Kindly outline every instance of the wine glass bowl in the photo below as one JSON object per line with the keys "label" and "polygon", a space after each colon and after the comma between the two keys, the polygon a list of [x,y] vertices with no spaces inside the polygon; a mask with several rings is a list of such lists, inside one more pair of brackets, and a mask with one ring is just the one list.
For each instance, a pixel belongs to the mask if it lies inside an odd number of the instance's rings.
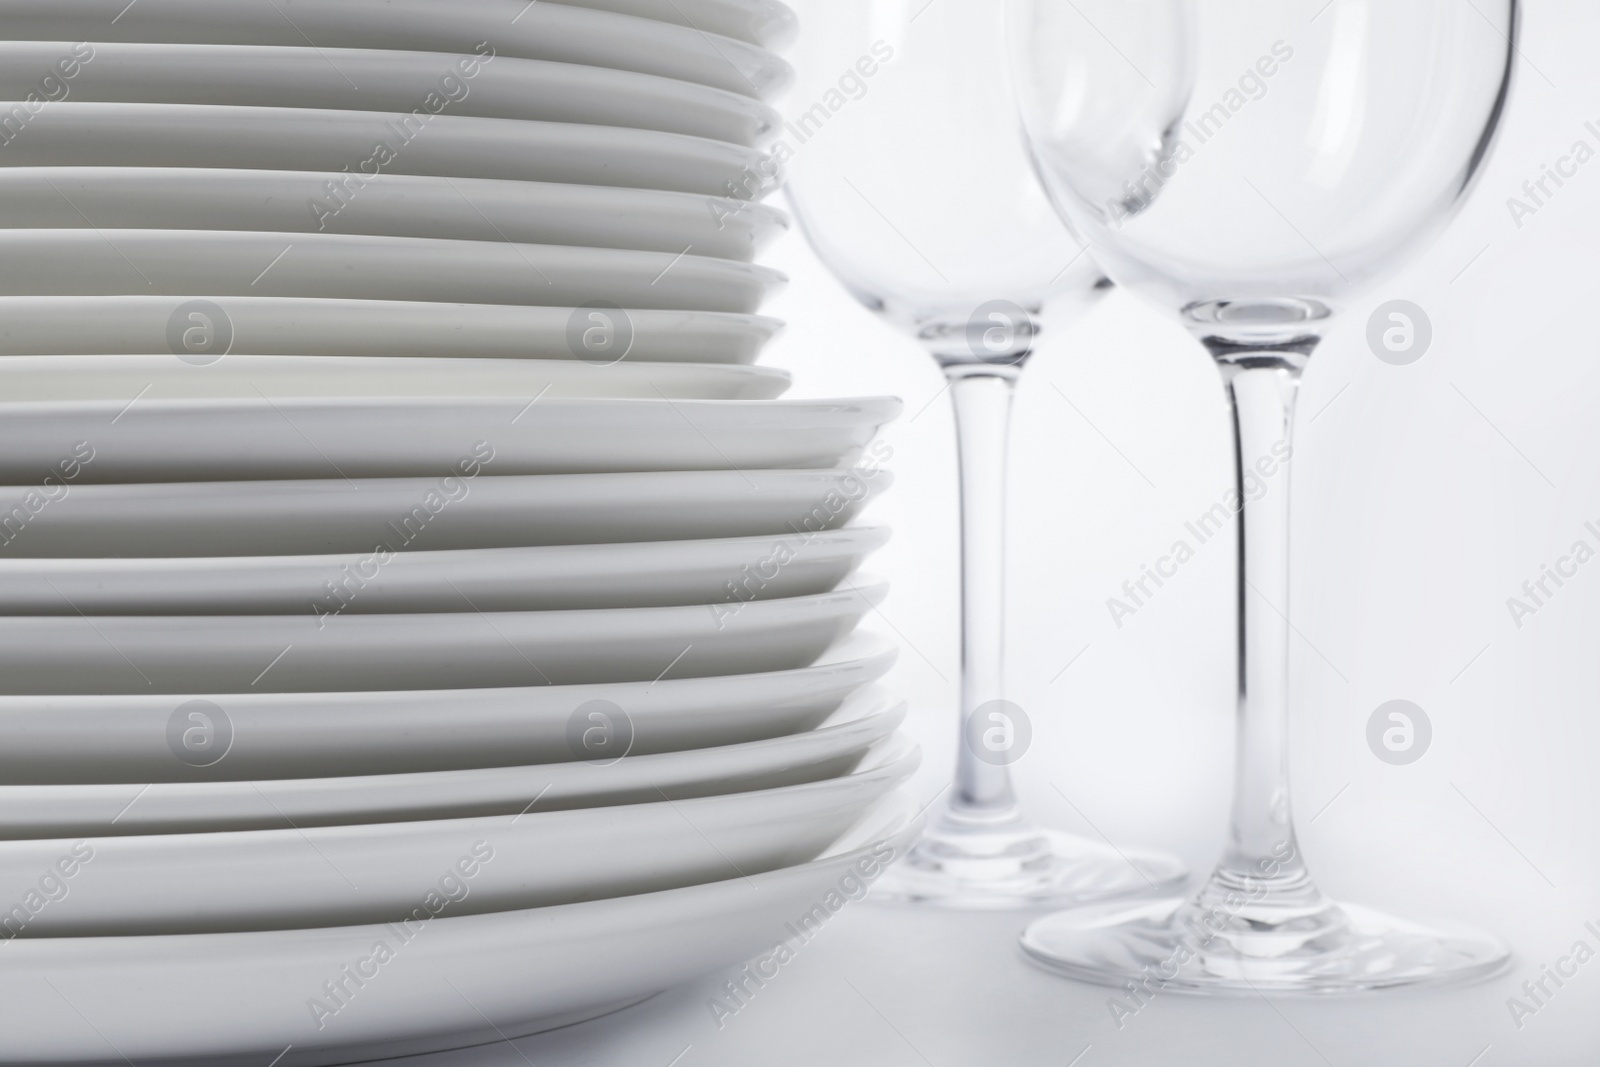
{"label": "wine glass bowl", "polygon": [[1078,4],[1034,0],[1013,5],[1010,32],[1019,49],[1018,96],[1040,174],[1056,206],[1115,279],[1175,310],[1196,334],[1231,344],[1275,344],[1320,334],[1349,299],[1428,243],[1450,218],[1481,167],[1509,89],[1516,9],[1503,2],[1489,9],[1439,0],[1384,4],[1355,0],[1284,0],[1194,4],[1178,0],[1088,0]]}
{"label": "wine glass bowl", "polygon": [[[791,55],[798,74],[785,106],[792,157],[786,160],[787,192],[800,227],[819,257],[858,301],[925,345],[942,363],[1023,359],[1050,321],[1071,322],[1105,289],[1104,275],[1060,220],[1036,179],[1015,122],[1015,107],[1004,71],[1004,22],[990,5],[962,0],[923,10],[895,0],[799,3],[801,32]],[[1010,351],[1000,350],[990,320],[981,305],[1005,300],[1029,316],[1009,330]]]}
{"label": "wine glass bowl", "polygon": [[1036,165],[1057,208],[1115,279],[1176,313],[1216,359],[1231,407],[1237,496],[1238,719],[1233,804],[1225,853],[1207,882],[1189,898],[1068,910],[1035,922],[1023,933],[1023,949],[1039,964],[1072,976],[1110,984],[1145,983],[1148,991],[1329,993],[1481,978],[1505,966],[1508,950],[1492,936],[1420,925],[1329,900],[1312,881],[1295,836],[1288,790],[1289,473],[1265,493],[1247,494],[1244,478],[1264,458],[1290,456],[1298,378],[1333,318],[1350,297],[1425,245],[1453,216],[1481,169],[1504,112],[1516,50],[1518,0],[1460,4],[1450,0],[1010,0],[1019,102]]}

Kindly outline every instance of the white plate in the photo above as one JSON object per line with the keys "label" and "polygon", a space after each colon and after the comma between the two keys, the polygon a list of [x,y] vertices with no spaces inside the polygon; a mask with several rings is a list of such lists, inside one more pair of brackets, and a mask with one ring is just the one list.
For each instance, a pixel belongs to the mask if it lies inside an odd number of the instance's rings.
{"label": "white plate", "polygon": [[372,176],[341,206],[327,199],[328,174],[322,172],[205,170],[152,167],[61,167],[0,170],[0,229],[60,228],[218,230],[300,233],[318,232],[631,249],[679,254],[689,247],[698,256],[746,261],[788,226],[786,214],[775,208],[747,201],[649,189],[390,174]]}
{"label": "white plate", "polygon": [[696,28],[773,48],[781,48],[793,38],[797,26],[794,12],[778,0],[549,0],[557,4],[616,12]]}
{"label": "white plate", "polygon": [[462,857],[455,884],[471,886],[455,915],[548,906],[654,891],[749,875],[809,861],[838,839],[869,807],[908,778],[918,764],[918,746],[901,736],[882,743],[851,773],[799,784],[699,797],[551,811],[534,810],[473,818],[254,830],[0,842],[0,900],[23,900],[57,857],[74,851],[90,858],[59,907],[44,908],[18,931],[20,937],[119,936],[304,928],[404,921]]}
{"label": "white plate", "polygon": [[[416,924],[146,937],[16,939],[6,946],[0,988],[9,1023],[0,1056],[14,1063],[195,1057],[214,1067],[302,1067],[429,1051],[506,1039],[604,1014],[695,976],[803,940],[793,929],[822,930],[907,846],[918,828],[914,803],[899,793],[886,801],[822,858],[796,867],[678,889],[546,908],[452,917],[447,905],[435,917]],[[348,991],[315,1012],[312,1002],[329,996],[323,984],[343,981]],[[76,877],[92,877],[92,861]]]}
{"label": "white plate", "polygon": [[[795,401],[711,401],[643,399],[268,399],[143,401],[135,395],[124,400],[0,403],[0,483],[59,485],[66,470],[67,491],[92,483],[249,479],[435,477],[434,498],[458,494],[441,479],[484,472],[494,475],[799,468],[826,468],[854,462],[882,425],[898,414],[902,404],[893,398]],[[18,506],[37,518],[50,508],[15,490],[0,499],[0,553],[26,536],[28,514],[6,521]],[[398,524],[425,502],[417,498],[384,517]],[[120,554],[114,544],[92,554]]]}
{"label": "white plate", "polygon": [[[146,783],[402,774],[415,772],[554,763],[574,758],[573,719],[587,728],[591,722],[578,709],[601,700],[622,710],[622,725],[611,744],[630,754],[618,764],[599,759],[549,767],[538,783],[512,778],[500,794],[530,795],[550,786],[541,803],[554,809],[594,795],[634,800],[641,780],[677,790],[761,770],[738,746],[799,734],[779,746],[792,765],[805,764],[796,747],[811,753],[825,732],[807,733],[841,708],[848,695],[883,676],[896,658],[895,645],[858,632],[811,666],[787,671],[595,685],[349,693],[213,693],[181,697],[149,696],[0,697],[0,823],[6,836],[69,836],[76,828],[106,834],[114,817],[118,827],[162,826],[166,789],[158,784],[140,798],[142,805],[117,817]],[[184,729],[195,722],[177,708],[195,698],[214,705],[211,749],[187,749],[188,760],[176,759],[167,734],[174,717]],[[66,805],[62,783],[139,783],[132,788],[96,786],[74,792],[82,807]],[[688,765],[653,760],[658,754],[705,748]]]}
{"label": "white plate", "polygon": [[451,688],[627,681],[792,669],[812,663],[883,598],[885,585],[865,582],[835,593],[734,604],[560,611],[387,614],[0,617],[0,691],[15,695],[232,691],[292,692]]}
{"label": "white plate", "polygon": [[[646,755],[622,755],[606,759],[571,759],[573,749],[583,753],[581,735],[571,738],[564,762],[462,769],[259,780],[251,778],[190,782],[0,785],[0,839],[11,840],[264,830],[498,816],[672,800],[785,786],[836,777],[856,769],[867,749],[888,737],[904,719],[905,704],[874,688],[853,694],[817,728],[775,738]],[[565,716],[567,729],[593,726],[590,701]],[[613,705],[611,726],[621,734],[630,730],[625,714]],[[364,773],[371,764],[357,757],[345,769]],[[298,750],[314,757],[313,744],[301,737]],[[232,749],[213,767],[233,767]]]}
{"label": "white plate", "polygon": [[582,360],[524,360],[408,357],[348,357],[218,354],[215,362],[196,365],[190,355],[14,355],[0,360],[0,396],[9,401],[128,399],[339,397],[608,397],[765,400],[779,396],[789,387],[790,374],[777,368],[707,364],[621,361],[604,365]]}
{"label": "white plate", "polygon": [[507,0],[453,0],[445,7],[432,0],[341,0],[336,4],[297,4],[289,21],[271,0],[143,0],[111,20],[98,0],[8,0],[0,9],[0,40],[79,42],[92,25],[92,41],[305,46],[308,38],[323,47],[419,50],[473,54],[482,42],[491,41],[497,55],[608,67],[710,85],[744,94],[770,96],[784,88],[792,73],[784,62],[761,46],[776,44],[794,17],[771,0],[755,4],[668,0],[667,19],[640,10],[648,21],[618,16],[601,5],[524,6],[507,17]]}
{"label": "white plate", "polygon": [[25,840],[304,829],[308,827],[416,822],[422,820],[500,817],[691,798],[782,787],[837,777],[855,771],[868,749],[889,737],[904,719],[905,705],[875,689],[853,695],[817,729],[765,740],[658,754],[516,766],[316,778],[169,783],[0,785],[0,840]]}
{"label": "white plate", "polygon": [[0,615],[306,614],[329,610],[360,614],[470,610],[507,611],[641,607],[723,603],[817,594],[832,590],[890,536],[884,528],[850,528],[839,530],[745,538],[400,552],[381,564],[371,553],[225,557],[0,559]]}
{"label": "white plate", "polygon": [[459,857],[492,853],[457,914],[537,907],[666,889],[765,871],[811,860],[852,826],[866,809],[908,778],[920,760],[916,744],[900,735],[854,753],[858,768],[808,782],[679,799],[657,793],[642,802],[552,810],[508,811],[489,816],[226,831],[0,841],[0,899],[21,900],[60,854],[89,853],[88,876],[76,881],[64,907],[46,909],[16,933],[24,937],[90,936],[220,932],[403,921]]}
{"label": "white plate", "polygon": [[238,231],[76,230],[0,230],[0,290],[10,295],[217,294],[578,306],[605,301],[613,306],[751,313],[787,279],[778,271],[756,264],[679,253],[324,233],[291,235]]}
{"label": "white plate", "polygon": [[[165,297],[0,297],[0,355],[131,353],[165,353],[184,348],[184,332],[195,326],[216,328],[214,350],[246,355],[294,355],[501,358],[597,358],[584,346],[582,330],[593,323],[588,309],[531,306],[217,296],[212,302],[220,311],[184,307],[195,299],[189,294]],[[615,316],[626,360],[636,362],[750,363],[782,324],[767,317],[708,312],[633,309]]]}
{"label": "white plate", "polygon": [[[872,498],[892,482],[889,473],[838,469],[811,471],[701,471],[628,474],[503,476],[448,480],[422,478],[77,485],[30,513],[30,489],[0,486],[0,559],[123,557],[199,557],[338,553],[393,558],[402,551],[455,550],[776,535],[797,538],[844,525]],[[447,503],[434,512],[416,510],[436,493]]]}
{"label": "white plate", "polygon": [[[694,83],[623,70],[497,55],[486,62],[477,55],[312,46],[303,40],[296,46],[100,42],[70,81],[70,99],[87,102],[203,104],[416,113],[419,128],[441,114],[652,129],[750,146],[770,137],[781,121],[775,111],[751,97]],[[48,70],[65,54],[63,43],[0,40],[0,100],[24,100],[35,87],[39,72]]]}
{"label": "white plate", "polygon": [[40,109],[0,153],[0,166],[131,166],[180,167],[409,174],[632,187],[756,199],[775,188],[778,179],[766,155],[753,148],[672,133],[601,126],[487,118],[441,114],[407,142],[395,131],[406,115],[368,112],[222,106],[75,102],[69,98]]}

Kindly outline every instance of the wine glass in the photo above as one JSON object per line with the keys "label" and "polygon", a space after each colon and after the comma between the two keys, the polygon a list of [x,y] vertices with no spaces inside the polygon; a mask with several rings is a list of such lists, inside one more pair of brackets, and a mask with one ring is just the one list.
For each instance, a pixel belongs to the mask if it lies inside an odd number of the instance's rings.
{"label": "wine glass", "polygon": [[1036,828],[1022,818],[1008,768],[1025,751],[1029,728],[1023,711],[1002,698],[1004,496],[1007,430],[1014,384],[1042,331],[1073,319],[1110,284],[1058,219],[1034,176],[1022,143],[1004,69],[1004,19],[992,0],[816,0],[798,5],[800,35],[793,53],[798,81],[781,108],[789,119],[772,151],[789,172],[788,194],[802,228],[816,252],[858,300],[922,342],[944,370],[955,409],[961,496],[962,572],[961,734],[954,781],[919,844],[874,887],[876,898],[933,902],[955,907],[1009,907],[1045,900],[1086,900],[1176,886],[1186,873],[1174,858],[1126,851]]}
{"label": "wine glass", "polygon": [[1288,641],[1288,458],[1297,380],[1333,317],[1355,292],[1425,245],[1446,224],[1480,173],[1507,99],[1518,24],[1517,0],[1011,0],[1009,28],[1017,93],[1035,162],[1054,204],[1114,278],[1179,314],[1216,360],[1233,412],[1241,558],[1237,597],[1240,636],[1237,761],[1230,835],[1223,858],[1208,882],[1189,898],[1068,910],[1037,921],[1023,935],[1024,950],[1043,965],[1079,978],[1158,989],[1328,992],[1480,977],[1504,965],[1507,950],[1496,939],[1469,931],[1432,929],[1328,900],[1310,880],[1291,823],[1286,770]]}

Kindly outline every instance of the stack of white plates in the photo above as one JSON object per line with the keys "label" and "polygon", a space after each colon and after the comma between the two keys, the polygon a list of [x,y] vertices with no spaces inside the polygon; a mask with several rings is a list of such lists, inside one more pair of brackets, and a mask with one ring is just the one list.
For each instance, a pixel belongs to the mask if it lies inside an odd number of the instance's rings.
{"label": "stack of white plates", "polygon": [[0,1062],[331,1063],[498,1039],[593,1016],[764,950],[852,901],[913,833],[914,814],[895,792],[918,755],[896,732],[904,709],[874,685],[893,650],[854,628],[884,590],[853,572],[887,534],[851,521],[888,478],[859,460],[896,401],[779,401],[787,376],[751,364],[777,324],[754,313],[779,276],[749,261],[785,220],[755,201],[771,173],[758,146],[776,121],[761,98],[782,86],[788,11],[768,0],[0,0],[0,141],[0,998],[6,1006]]}

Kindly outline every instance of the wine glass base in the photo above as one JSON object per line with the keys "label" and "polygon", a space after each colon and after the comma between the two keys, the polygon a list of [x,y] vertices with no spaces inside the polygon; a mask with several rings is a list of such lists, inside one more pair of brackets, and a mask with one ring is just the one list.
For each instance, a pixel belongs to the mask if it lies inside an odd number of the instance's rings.
{"label": "wine glass base", "polygon": [[870,896],[874,901],[973,910],[1004,910],[1051,904],[1071,905],[1173,891],[1185,881],[1188,871],[1175,857],[1144,851],[1121,851],[1089,839],[1023,825],[1004,831],[948,833],[935,824],[904,858],[876,880]]}
{"label": "wine glass base", "polygon": [[1331,904],[1277,923],[1241,921],[1239,914],[1222,915],[1192,897],[1076,908],[1050,915],[1028,926],[1020,941],[1025,952],[1037,965],[1072,978],[1128,989],[1131,1011],[1160,991],[1205,994],[1339,994],[1403,986],[1457,984],[1481,979],[1501,971],[1510,960],[1507,947],[1491,936],[1472,930],[1430,928],[1361,907]]}

